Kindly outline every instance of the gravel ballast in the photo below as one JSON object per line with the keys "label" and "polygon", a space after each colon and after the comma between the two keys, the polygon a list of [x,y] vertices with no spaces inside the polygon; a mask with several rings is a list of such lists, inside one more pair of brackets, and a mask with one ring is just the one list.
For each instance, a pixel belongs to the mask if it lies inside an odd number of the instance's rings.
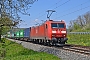
{"label": "gravel ballast", "polygon": [[85,55],[78,53],[73,52],[60,49],[46,46],[35,44],[28,42],[21,41],[9,39],[10,40],[20,44],[24,47],[30,49],[34,50],[35,51],[41,52],[45,52],[56,55],[57,56],[63,60],[90,60],[90,56]]}

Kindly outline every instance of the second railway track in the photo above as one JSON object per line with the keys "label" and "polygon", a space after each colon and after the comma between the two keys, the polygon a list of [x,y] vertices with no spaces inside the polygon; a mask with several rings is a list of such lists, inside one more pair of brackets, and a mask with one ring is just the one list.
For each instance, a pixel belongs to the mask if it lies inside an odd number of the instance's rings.
{"label": "second railway track", "polygon": [[79,53],[90,56],[90,47],[85,46],[73,45],[65,45],[65,47],[64,45],[62,49],[65,50],[71,51],[74,52]]}
{"label": "second railway track", "polygon": [[[74,52],[79,53],[85,55],[90,56],[90,46],[86,46],[76,45],[68,44],[66,44],[62,46],[51,46],[52,48],[56,48],[65,50]],[[42,44],[41,43],[41,45],[42,45]]]}

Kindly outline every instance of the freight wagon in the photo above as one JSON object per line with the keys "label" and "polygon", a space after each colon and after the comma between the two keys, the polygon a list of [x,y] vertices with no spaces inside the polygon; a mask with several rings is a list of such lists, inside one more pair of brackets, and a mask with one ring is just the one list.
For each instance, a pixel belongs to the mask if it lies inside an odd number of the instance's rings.
{"label": "freight wagon", "polygon": [[12,38],[18,40],[26,40],[26,41],[30,39],[30,28],[24,28],[26,29],[21,29],[13,33],[8,34],[10,38]]}
{"label": "freight wagon", "polygon": [[30,40],[30,32],[31,28],[26,28],[24,31],[24,40],[26,41]]}
{"label": "freight wagon", "polygon": [[14,37],[16,40],[19,39],[19,34],[20,36],[19,31],[18,31],[14,33],[16,35]]}

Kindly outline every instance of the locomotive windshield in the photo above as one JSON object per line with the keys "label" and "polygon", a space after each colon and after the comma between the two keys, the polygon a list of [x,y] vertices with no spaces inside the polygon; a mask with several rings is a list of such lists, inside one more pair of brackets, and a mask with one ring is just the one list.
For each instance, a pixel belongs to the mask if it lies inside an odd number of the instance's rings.
{"label": "locomotive windshield", "polygon": [[64,24],[62,23],[52,23],[51,26],[53,28],[64,28]]}
{"label": "locomotive windshield", "polygon": [[64,24],[62,23],[61,25],[59,22],[58,27],[60,28],[64,28]]}

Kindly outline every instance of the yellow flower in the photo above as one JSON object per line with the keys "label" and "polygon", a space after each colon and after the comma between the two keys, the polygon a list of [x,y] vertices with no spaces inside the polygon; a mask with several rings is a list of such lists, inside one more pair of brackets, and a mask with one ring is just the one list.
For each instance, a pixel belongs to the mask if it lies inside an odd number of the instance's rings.
{"label": "yellow flower", "polygon": [[68,37],[68,41],[70,38],[71,37]]}

